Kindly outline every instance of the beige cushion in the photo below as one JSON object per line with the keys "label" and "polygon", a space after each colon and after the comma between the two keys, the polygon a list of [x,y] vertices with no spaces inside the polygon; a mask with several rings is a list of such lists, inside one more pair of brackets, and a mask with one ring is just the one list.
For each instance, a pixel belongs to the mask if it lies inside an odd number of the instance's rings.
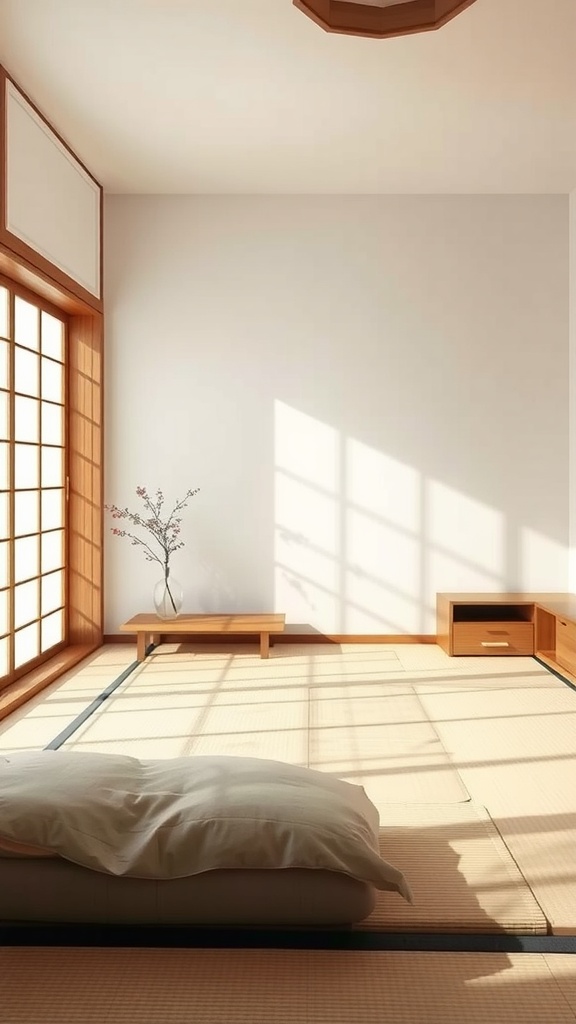
{"label": "beige cushion", "polygon": [[395,890],[411,901],[410,891],[402,872],[380,857],[378,843],[379,814],[361,787],[338,780],[331,775],[274,761],[240,757],[213,756],[141,761],[130,756],[58,750],[0,755],[0,838],[47,851],[86,867],[115,875],[137,878],[176,879],[215,869],[307,868],[340,872],[384,890]]}

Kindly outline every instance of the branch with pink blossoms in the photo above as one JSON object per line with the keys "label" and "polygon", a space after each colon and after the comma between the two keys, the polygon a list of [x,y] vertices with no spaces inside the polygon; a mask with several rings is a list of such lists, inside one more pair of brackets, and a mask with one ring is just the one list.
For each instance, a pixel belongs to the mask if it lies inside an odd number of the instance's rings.
{"label": "branch with pink blossoms", "polygon": [[[111,512],[113,519],[126,521],[134,527],[147,531],[151,537],[149,543],[128,530],[115,527],[111,528],[112,533],[116,536],[129,538],[133,546],[142,546],[147,561],[156,561],[162,566],[167,590],[175,613],[176,607],[168,582],[170,573],[170,557],[175,551],[184,546],[184,542],[180,538],[180,525],[183,519],[177,514],[187,507],[189,500],[199,492],[200,488],[189,489],[181,500],[177,501],[169,516],[163,519],[162,512],[165,498],[161,489],[157,489],[153,499],[145,487],[140,486],[136,488],[136,495],[144,502],[144,513],[130,511],[127,507],[122,508],[113,504],[105,504],[105,509]],[[154,543],[158,546],[159,553],[150,545]]]}

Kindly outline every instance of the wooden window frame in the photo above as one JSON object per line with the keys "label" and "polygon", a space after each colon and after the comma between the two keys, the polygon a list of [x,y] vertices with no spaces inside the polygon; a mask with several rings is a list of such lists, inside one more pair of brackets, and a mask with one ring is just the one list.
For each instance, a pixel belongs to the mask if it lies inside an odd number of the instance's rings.
{"label": "wooden window frame", "polygon": [[52,312],[66,314],[68,325],[66,435],[67,440],[68,500],[67,523],[67,639],[51,658],[27,672],[0,691],[0,720],[99,647],[103,641],[103,314],[29,263],[10,252],[0,241],[0,273],[8,286],[24,297],[53,307]]}
{"label": "wooden window frame", "polygon": [[[48,652],[41,652],[21,666],[12,670],[7,681],[0,689],[0,694],[14,682],[43,665],[51,658],[61,653],[68,645],[68,502],[65,500],[64,529],[66,541],[64,555],[64,590],[63,594],[64,624],[64,637],[60,642],[50,648]],[[64,321],[66,333],[66,349],[68,349],[69,316],[47,300],[0,274],[0,286],[7,288],[12,295],[29,302],[44,311]],[[62,491],[66,497],[69,476],[68,453],[68,354],[66,350],[63,366],[65,376],[64,381],[64,458]],[[14,614],[15,586],[13,558],[14,546],[11,550],[10,592],[11,620]],[[17,491],[14,478],[14,446],[10,456],[12,486],[8,492],[13,502]],[[12,628],[9,638],[11,651],[10,660],[12,665],[14,654],[14,644],[16,631]],[[14,363],[12,360],[11,371],[11,393],[14,400],[17,394],[14,384]],[[12,546],[17,538],[14,520],[8,539]],[[44,574],[39,561],[38,570],[38,580],[41,581]],[[11,423],[14,424],[15,402],[11,407]],[[10,434],[12,445],[16,441],[14,430],[10,429]],[[36,620],[40,628],[42,615],[40,609]],[[19,347],[12,332],[12,345]],[[39,519],[38,538],[42,535],[41,524]],[[41,436],[39,436],[39,448],[41,453]],[[39,478],[38,489],[42,492]]]}

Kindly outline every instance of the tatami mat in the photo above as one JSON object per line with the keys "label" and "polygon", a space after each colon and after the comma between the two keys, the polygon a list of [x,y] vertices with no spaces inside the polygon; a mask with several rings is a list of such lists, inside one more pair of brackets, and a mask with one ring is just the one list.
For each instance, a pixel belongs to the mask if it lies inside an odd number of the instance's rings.
{"label": "tatami mat", "polygon": [[450,657],[437,644],[399,644],[393,646],[403,670],[410,673],[418,672],[443,673],[447,678],[453,675],[471,676],[487,674],[491,676],[527,673],[546,671],[531,657],[492,656],[488,657]]}
{"label": "tatami mat", "polygon": [[0,950],[0,1001],[3,1024],[188,1024],[394,1024],[544,1024],[574,1024],[575,1015],[552,969],[553,958],[535,954],[360,952],[281,950],[121,949],[4,949]]}
{"label": "tatami mat", "polygon": [[139,757],[166,757],[220,754],[278,759],[332,773],[364,787],[374,803],[441,803],[467,801],[469,797],[407,677],[391,681],[386,670],[392,664],[398,673],[398,659],[372,649],[359,654],[313,653],[314,647],[277,660],[253,659],[249,652],[233,662],[216,652],[198,657],[171,645],[148,659],[66,743],[68,749],[127,753]]}
{"label": "tatami mat", "polygon": [[379,696],[352,699],[314,700],[315,690],[311,691],[310,724],[310,767],[336,774],[347,781],[362,785],[377,806],[390,803],[455,802],[469,800],[469,795],[451,764],[440,741],[419,700],[414,694],[403,694],[383,689]]}
{"label": "tatami mat", "polygon": [[[451,805],[456,832],[444,838],[445,856],[465,864],[464,852],[453,848],[452,840],[462,835],[460,817],[468,801],[486,808],[555,932],[576,933],[576,694],[532,658],[449,658],[436,645],[276,645],[266,661],[257,656],[257,645],[192,646],[164,645],[136,670],[66,744],[68,748],[129,753],[139,757],[165,757],[211,753],[245,754],[310,765],[364,786],[382,814],[387,805]],[[132,644],[106,647],[0,724],[0,751],[44,747],[132,661],[136,650]],[[482,871],[456,872],[473,891],[486,918],[499,916],[486,901]],[[442,927],[441,899],[436,905]],[[444,825],[437,824],[440,845]]]}
{"label": "tatami mat", "polygon": [[547,672],[542,686],[530,685],[523,689],[491,686],[431,693],[418,686],[420,699],[433,721],[444,746],[474,799],[486,806],[545,912],[554,933],[576,934],[576,869],[574,855],[576,845],[576,693]]}
{"label": "tatami mat", "polygon": [[443,694],[467,692],[483,692],[489,689],[498,690],[556,688],[560,685],[558,678],[533,659],[521,658],[451,658],[454,664],[448,669],[426,671],[422,670],[410,670],[409,677],[417,693]]}
{"label": "tatami mat", "polygon": [[381,810],[381,855],[403,871],[412,889],[415,903],[411,906],[395,893],[379,893],[375,910],[370,917],[356,926],[361,930],[396,931],[497,932],[524,934],[547,934],[546,918],[484,807],[468,803],[437,806],[432,805],[408,806],[391,805]]}
{"label": "tatami mat", "polygon": [[562,956],[551,954],[545,954],[544,959],[549,969],[570,1007],[576,1019],[576,956]]}
{"label": "tatami mat", "polygon": [[7,751],[42,748],[67,726],[74,717],[79,714],[135,660],[135,650],[132,644],[103,647],[83,661],[78,667],[68,672],[0,722],[0,750]]}

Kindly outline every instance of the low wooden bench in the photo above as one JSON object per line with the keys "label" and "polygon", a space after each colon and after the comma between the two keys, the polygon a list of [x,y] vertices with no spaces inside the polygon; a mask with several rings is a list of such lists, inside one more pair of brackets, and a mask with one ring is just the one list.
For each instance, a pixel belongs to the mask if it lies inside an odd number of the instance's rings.
{"label": "low wooden bench", "polygon": [[285,614],[181,614],[172,619],[166,620],[152,613],[140,613],[119,627],[122,632],[137,634],[137,661],[143,661],[146,655],[146,649],[150,643],[160,643],[160,637],[179,634],[214,633],[223,635],[246,634],[260,635],[260,658],[267,658],[269,654],[270,636],[285,631]]}

